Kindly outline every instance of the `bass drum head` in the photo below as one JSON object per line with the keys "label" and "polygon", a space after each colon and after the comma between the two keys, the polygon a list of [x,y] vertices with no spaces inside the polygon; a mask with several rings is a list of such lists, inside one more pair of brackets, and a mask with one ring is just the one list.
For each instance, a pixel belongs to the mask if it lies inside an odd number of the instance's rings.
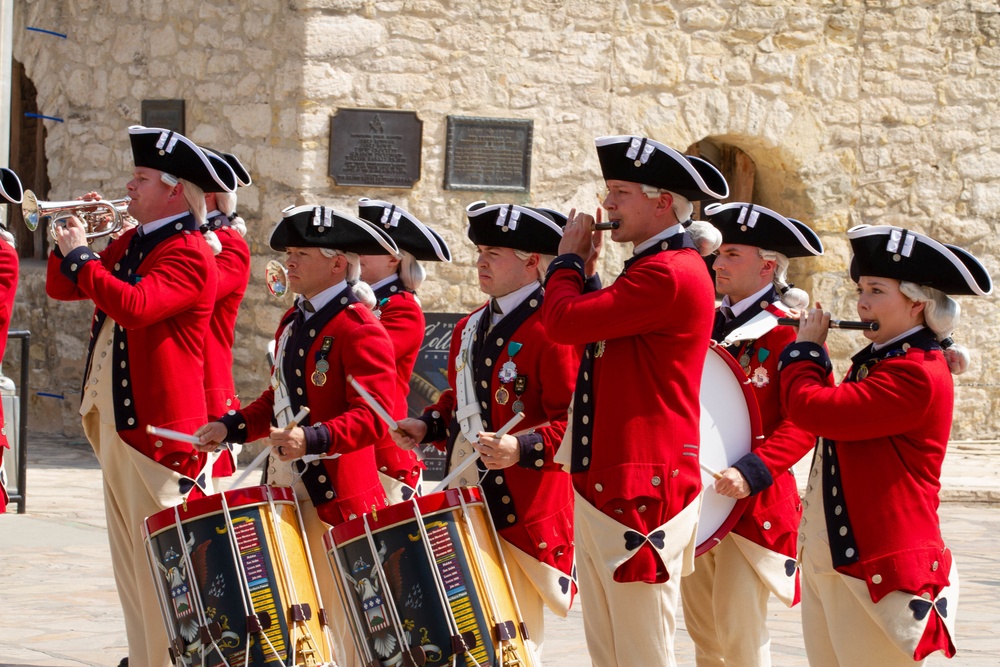
{"label": "bass drum head", "polygon": [[[722,348],[712,346],[706,356],[700,393],[701,414],[700,419],[700,462],[714,471],[721,472],[750,452],[753,440],[761,432],[759,412],[745,373],[731,355]],[[732,528],[740,518],[749,498],[738,500],[718,495],[713,488],[714,478],[702,469],[703,495],[697,533],[696,556],[714,547]]]}

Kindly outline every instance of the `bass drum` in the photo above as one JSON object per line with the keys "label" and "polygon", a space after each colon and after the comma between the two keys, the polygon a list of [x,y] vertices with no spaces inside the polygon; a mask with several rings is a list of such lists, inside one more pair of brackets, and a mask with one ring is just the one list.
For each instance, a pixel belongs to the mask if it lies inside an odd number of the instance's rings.
{"label": "bass drum", "polygon": [[[700,462],[714,471],[723,471],[751,451],[751,444],[763,437],[759,410],[747,375],[733,357],[721,347],[712,345],[706,357],[700,393],[701,416],[700,421]],[[702,481],[704,486],[702,504],[697,533],[696,555],[701,555],[719,543],[740,518],[750,498],[738,500],[722,496],[714,491],[714,478],[702,469]]]}

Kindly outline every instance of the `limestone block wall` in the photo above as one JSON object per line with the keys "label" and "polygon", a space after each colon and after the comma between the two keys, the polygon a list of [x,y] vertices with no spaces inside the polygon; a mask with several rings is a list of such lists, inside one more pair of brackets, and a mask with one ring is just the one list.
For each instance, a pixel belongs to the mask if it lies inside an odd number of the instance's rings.
{"label": "limestone block wall", "polygon": [[[54,198],[67,198],[93,188],[119,197],[131,166],[125,127],[138,121],[141,99],[185,98],[188,133],[194,140],[238,153],[254,174],[254,185],[240,191],[240,211],[249,223],[254,262],[252,283],[237,330],[236,382],[243,397],[253,398],[264,384],[263,351],[283,308],[262,287],[269,229],[289,204],[322,203],[352,211],[361,195],[393,200],[440,230],[453,249],[454,265],[431,264],[421,298],[428,311],[466,311],[480,302],[463,210],[474,199],[593,209],[602,183],[592,138],[605,134],[644,133],[681,150],[703,139],[739,147],[757,165],[755,200],[815,226],[828,250],[824,257],[792,267],[792,280],[843,319],[854,317],[853,283],[845,276],[849,250],[843,231],[856,224],[901,224],[969,248],[1000,278],[1000,8],[993,0],[665,0],[244,0],[232,3],[150,0],[38,0],[17,5],[17,29],[31,24],[67,32],[68,40],[49,40],[18,29],[15,54],[38,89],[39,107],[67,121],[49,124],[46,151]],[[337,187],[327,175],[330,117],[340,107],[414,110],[423,121],[422,175],[413,189]],[[448,115],[532,119],[535,133],[530,195],[443,190]],[[37,328],[31,369],[39,387],[68,389],[65,404],[54,410],[33,399],[32,411],[54,430],[77,428],[71,389],[82,371],[89,308],[46,301],[37,268],[26,267],[17,317]],[[1000,432],[1000,324],[997,298],[963,299],[964,318],[955,338],[974,350],[972,369],[957,379],[955,438],[995,439]],[[829,340],[841,373],[850,354],[865,343],[858,334],[835,332]],[[629,249],[609,248],[602,275],[612,281]]]}

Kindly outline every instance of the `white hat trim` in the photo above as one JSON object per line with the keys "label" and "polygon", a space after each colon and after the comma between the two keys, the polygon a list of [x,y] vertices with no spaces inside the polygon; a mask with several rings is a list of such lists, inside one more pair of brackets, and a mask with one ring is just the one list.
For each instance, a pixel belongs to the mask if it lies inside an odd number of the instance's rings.
{"label": "white hat trim", "polygon": [[[398,221],[402,215],[421,232],[433,247],[436,254],[441,261],[451,263],[451,258],[447,257],[439,241],[427,226],[403,210],[388,202],[366,198],[360,198],[358,204],[362,207],[380,207],[384,209],[394,209],[393,217],[394,223],[389,223],[394,227],[398,227]],[[385,225],[386,213],[383,212],[382,221]]]}
{"label": "white hat trim", "polygon": [[[512,209],[511,216],[515,212],[519,215],[525,215],[530,217],[539,222],[543,223],[562,236],[564,230],[548,217],[533,210],[516,205],[513,206],[496,204],[471,211],[467,210],[467,214],[472,217],[476,217],[487,212],[493,212],[508,206]],[[502,212],[498,217],[498,225],[500,225],[499,218],[506,215]],[[516,228],[508,226],[509,230]]]}
{"label": "white hat trim", "polygon": [[652,139],[627,135],[601,137],[595,138],[595,145],[599,147],[621,143],[628,143],[630,147],[625,156],[635,160],[634,155],[630,155],[633,146],[633,142],[645,140],[644,159],[639,160],[644,166],[656,148],[657,149],[673,157],[675,161],[684,168],[700,187],[701,191],[719,198],[725,198],[726,194],[716,192],[709,187],[701,175],[684,155],[665,145]]}
{"label": "white hat trim", "polygon": [[[950,249],[933,239],[920,233],[888,225],[875,226],[864,224],[853,227],[847,231],[848,238],[850,239],[875,235],[884,235],[887,229],[891,235],[893,231],[906,232],[907,237],[914,240],[910,245],[909,250],[911,254],[913,245],[918,239],[948,259],[964,278],[968,286],[977,294],[983,296],[988,295],[993,291],[985,292],[980,288],[978,283],[966,266]],[[886,247],[888,252],[896,252],[888,248],[892,242],[891,237]],[[909,253],[903,256],[909,257]]]}
{"label": "white hat trim", "polygon": [[156,145],[160,149],[172,154],[177,142],[181,140],[192,149],[206,167],[214,180],[228,192],[232,192],[235,190],[229,190],[227,185],[220,180],[216,171],[211,162],[203,150],[184,136],[174,132],[170,142],[166,149],[162,145],[166,140],[166,135],[171,131],[166,131],[161,128],[150,128],[139,125],[135,125],[128,128],[129,134],[142,134],[159,133],[160,137]]}
{"label": "white hat trim", "polygon": [[[753,204],[753,210],[750,214],[752,222],[747,223],[747,227],[754,227],[760,215],[759,211],[763,211],[780,221],[799,241],[803,247],[818,256],[822,254],[801,232],[788,218],[764,206]],[[722,211],[737,208],[741,209],[737,224],[742,224],[746,217],[748,207],[739,203],[713,203],[704,207],[703,212],[707,215],[715,215]]]}

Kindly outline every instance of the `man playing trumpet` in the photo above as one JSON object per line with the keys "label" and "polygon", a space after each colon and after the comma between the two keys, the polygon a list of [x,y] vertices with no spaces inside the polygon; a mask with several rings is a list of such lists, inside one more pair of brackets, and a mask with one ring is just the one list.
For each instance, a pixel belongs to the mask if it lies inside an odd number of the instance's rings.
{"label": "man playing trumpet", "polygon": [[206,458],[189,444],[148,435],[145,428],[152,424],[190,433],[206,420],[203,350],[215,296],[216,282],[211,253],[200,233],[191,208],[200,201],[203,211],[205,190],[229,191],[236,186],[232,170],[217,172],[203,152],[185,137],[167,130],[134,126],[129,129],[135,168],[127,187],[131,200],[127,210],[139,223],[98,255],[88,247],[85,226],[75,216],[54,230],[58,246],[49,256],[46,287],[49,297],[60,300],[92,300],[95,306],[81,408],[84,430],[102,467],[112,563],[125,620],[129,654],[120,664],[147,667],[168,666],[168,643],[140,529],[144,518],[179,503],[198,486],[205,492]]}

